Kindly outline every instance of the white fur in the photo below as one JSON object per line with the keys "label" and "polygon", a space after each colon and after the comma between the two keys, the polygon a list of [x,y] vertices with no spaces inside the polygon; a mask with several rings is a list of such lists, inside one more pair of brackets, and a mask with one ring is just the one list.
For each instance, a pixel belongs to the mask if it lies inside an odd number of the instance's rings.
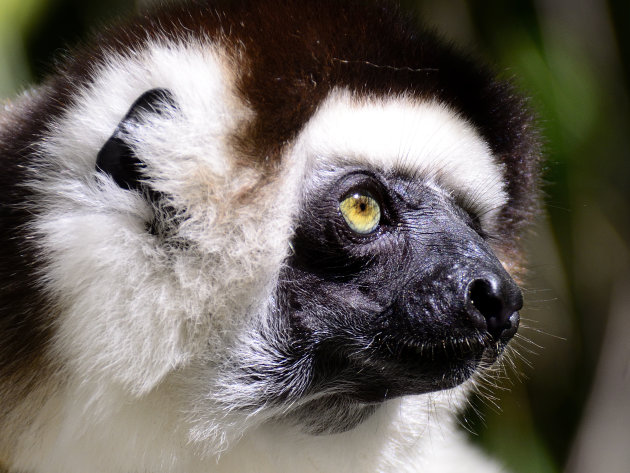
{"label": "white fur", "polygon": [[[41,279],[58,301],[53,352],[66,368],[59,375],[60,389],[48,399],[21,434],[10,463],[15,470],[48,473],[79,473],[324,472],[415,472],[442,465],[430,471],[500,471],[465,444],[453,425],[452,412],[460,407],[465,388],[390,401],[359,427],[343,434],[315,437],[302,434],[271,418],[280,412],[269,410],[242,415],[229,405],[259,389],[230,378],[229,363],[268,363],[266,348],[252,326],[264,326],[267,306],[279,270],[288,251],[294,215],[299,206],[304,176],[339,160],[436,176],[435,185],[446,186],[445,192],[465,191],[480,195],[483,211],[505,204],[501,173],[485,143],[467,122],[443,105],[399,97],[358,100],[347,91],[336,91],[323,104],[291,147],[287,148],[283,167],[272,181],[262,185],[255,170],[236,166],[229,139],[253,115],[233,91],[232,58],[218,44],[185,44],[149,44],[145,50],[112,58],[97,74],[96,83],[76,98],[76,104],[59,120],[38,151],[44,160],[57,163],[31,184],[45,196],[35,230],[48,261]],[[173,205],[186,219],[178,235],[195,244],[195,251],[165,250],[143,226],[151,211],[140,196],[124,190],[94,170],[96,155],[137,97],[156,86],[169,89],[179,107],[175,111],[146,117],[146,123],[134,131],[134,147],[158,189],[171,195]],[[242,197],[242,189],[254,189],[252,197]],[[492,210],[482,217],[491,225]]]}
{"label": "white fur", "polygon": [[298,143],[299,152],[307,154],[311,158],[312,166],[317,167],[322,161],[367,163],[383,170],[396,170],[423,177],[442,187],[447,193],[474,197],[475,211],[480,217],[483,225],[489,230],[493,230],[497,213],[507,202],[502,168],[492,154],[487,144],[469,123],[446,105],[433,101],[425,101],[405,95],[384,98],[378,97],[370,98],[358,97],[346,90],[335,90],[320,107],[303,132]]}
{"label": "white fur", "polygon": [[[411,472],[453,473],[460,472],[463,464],[469,472],[497,473],[504,470],[497,464],[486,458],[466,443],[461,432],[457,432],[450,412],[459,405],[451,392],[404,398],[388,402],[375,415],[352,431],[341,434],[313,437],[282,425],[266,425],[253,428],[230,449],[218,458],[195,454],[195,445],[189,443],[178,425],[177,414],[170,397],[158,391],[132,404],[119,403],[106,420],[90,425],[91,416],[71,414],[81,433],[49,430],[43,444],[20,451],[20,461],[14,465],[22,469],[54,473],[83,472],[104,473],[138,471],[158,473],[225,473],[246,472],[267,473],[290,472],[316,473],[327,472],[361,473],[366,472]],[[117,402],[124,400],[112,398]]]}
{"label": "white fur", "polygon": [[[261,257],[271,251],[280,252],[268,235],[283,239],[273,227],[258,226],[246,209],[239,221],[224,218],[237,193],[256,180],[249,172],[233,172],[226,141],[233,129],[248,112],[232,95],[225,57],[215,48],[199,45],[150,46],[142,55],[115,58],[101,71],[95,84],[77,99],[77,104],[57,125],[40,152],[45,156],[55,156],[64,172],[45,177],[39,186],[50,196],[45,215],[36,226],[46,253],[53,256],[45,276],[49,289],[64,302],[58,334],[61,355],[77,368],[75,372],[94,375],[115,379],[139,394],[148,391],[167,373],[186,362],[199,343],[204,346],[211,335],[205,328],[211,312],[214,319],[226,321],[248,307],[233,307],[244,302],[239,291],[259,295],[268,279],[258,277],[266,270],[252,258],[251,248],[261,247]],[[197,255],[168,254],[144,228],[151,211],[141,197],[117,187],[109,178],[94,173],[95,156],[136,98],[156,86],[171,90],[181,111],[172,115],[151,117],[153,121],[133,131],[137,154],[147,163],[156,187],[171,194],[177,208],[187,209],[187,223],[181,234],[201,246]],[[276,255],[267,262],[274,270],[280,264]],[[230,268],[240,263],[237,274]],[[240,256],[245,247],[250,253]],[[193,334],[204,338],[194,340]]]}

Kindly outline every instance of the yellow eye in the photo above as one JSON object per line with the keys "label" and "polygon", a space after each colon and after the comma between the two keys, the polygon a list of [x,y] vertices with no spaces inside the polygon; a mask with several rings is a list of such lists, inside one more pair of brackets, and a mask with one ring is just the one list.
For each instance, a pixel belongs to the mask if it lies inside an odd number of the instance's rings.
{"label": "yellow eye", "polygon": [[376,200],[368,194],[360,193],[355,193],[344,198],[339,205],[340,210],[346,222],[352,230],[360,234],[368,234],[374,231],[379,225],[381,214],[380,206]]}

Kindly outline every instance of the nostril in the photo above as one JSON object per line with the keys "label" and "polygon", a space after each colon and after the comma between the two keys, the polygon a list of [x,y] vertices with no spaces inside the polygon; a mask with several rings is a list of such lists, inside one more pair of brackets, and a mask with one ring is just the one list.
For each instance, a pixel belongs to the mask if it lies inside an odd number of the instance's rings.
{"label": "nostril", "polygon": [[485,319],[498,317],[502,310],[502,303],[491,283],[485,279],[476,279],[469,285],[469,297],[472,303],[479,312],[483,315]]}
{"label": "nostril", "polygon": [[479,314],[483,317],[487,331],[497,340],[508,330],[512,328],[511,316],[521,309],[522,305],[522,296],[520,291],[512,281],[497,277],[491,276],[482,278],[475,279],[468,284],[467,298]]}

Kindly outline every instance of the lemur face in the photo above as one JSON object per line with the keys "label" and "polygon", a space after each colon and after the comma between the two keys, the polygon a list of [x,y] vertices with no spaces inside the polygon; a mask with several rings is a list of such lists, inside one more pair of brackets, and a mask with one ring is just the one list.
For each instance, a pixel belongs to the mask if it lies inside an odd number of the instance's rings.
{"label": "lemur face", "polygon": [[483,237],[478,221],[453,201],[451,196],[429,181],[410,180],[407,175],[379,172],[369,167],[339,167],[330,177],[336,177],[305,203],[293,241],[293,253],[280,277],[279,298],[283,303],[281,313],[287,319],[288,331],[302,351],[307,346],[316,368],[314,389],[325,389],[366,402],[378,402],[394,396],[421,393],[450,388],[464,381],[475,371],[482,360],[492,364],[517,329],[522,299],[519,289],[506,272]]}
{"label": "lemur face", "polygon": [[[522,264],[517,240],[535,207],[538,149],[525,103],[506,83],[405,20],[389,5],[370,6],[363,2],[312,4],[288,1],[271,10],[262,3],[237,2],[221,11],[206,5],[172,7],[101,37],[95,47],[69,61],[62,73],[6,113],[0,142],[0,154],[17,182],[3,181],[5,261],[0,278],[13,281],[0,299],[4,346],[0,377],[6,380],[4,420],[23,433],[17,412],[25,412],[44,434],[41,464],[54,457],[62,469],[61,453],[83,431],[88,452],[102,438],[115,439],[123,430],[160,458],[186,458],[189,441],[192,455],[218,453],[260,425],[286,426],[311,435],[353,431],[391,400],[414,397],[424,404],[432,393],[463,393],[470,378],[494,364],[518,329],[522,295],[513,279]],[[48,423],[49,402],[60,407],[59,422]],[[19,466],[28,441],[9,457]],[[152,422],[160,426],[159,440],[153,440]],[[41,384],[22,375],[26,371],[38,374]],[[22,404],[25,391],[38,402]],[[125,423],[127,414],[137,420],[132,428]],[[44,404],[41,415],[28,406]],[[77,410],[85,413],[77,429]],[[50,439],[69,439],[65,447]]]}

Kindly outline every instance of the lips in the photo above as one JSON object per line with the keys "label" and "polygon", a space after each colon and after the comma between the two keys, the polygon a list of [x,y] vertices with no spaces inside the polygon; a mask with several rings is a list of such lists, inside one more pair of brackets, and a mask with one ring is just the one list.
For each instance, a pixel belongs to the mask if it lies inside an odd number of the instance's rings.
{"label": "lips", "polygon": [[495,342],[491,337],[478,335],[480,336],[454,337],[452,336],[429,340],[416,340],[406,341],[398,346],[392,353],[402,365],[409,366],[411,370],[415,365],[424,366],[428,363],[459,362],[463,362],[483,359],[484,361],[495,362],[505,345],[501,342]]}
{"label": "lips", "polygon": [[406,395],[420,394],[452,388],[466,381],[477,371],[493,364],[499,357],[506,344],[502,342],[495,342],[490,336],[474,335],[435,337],[429,339],[409,338],[401,342],[393,338],[374,338],[369,348],[346,350],[340,344],[336,344],[335,355],[331,357],[332,350],[328,349],[322,350],[328,354],[325,358],[326,374],[323,385],[318,383],[320,389],[324,386],[328,388],[335,387],[346,396],[362,402],[380,402],[386,399]]}
{"label": "lips", "polygon": [[391,380],[402,394],[415,394],[452,388],[464,382],[479,369],[487,367],[496,362],[505,347],[505,343],[492,341],[491,337],[473,336],[466,337],[445,337],[440,339],[424,340],[411,340],[388,349],[390,354],[387,364],[392,372]]}

